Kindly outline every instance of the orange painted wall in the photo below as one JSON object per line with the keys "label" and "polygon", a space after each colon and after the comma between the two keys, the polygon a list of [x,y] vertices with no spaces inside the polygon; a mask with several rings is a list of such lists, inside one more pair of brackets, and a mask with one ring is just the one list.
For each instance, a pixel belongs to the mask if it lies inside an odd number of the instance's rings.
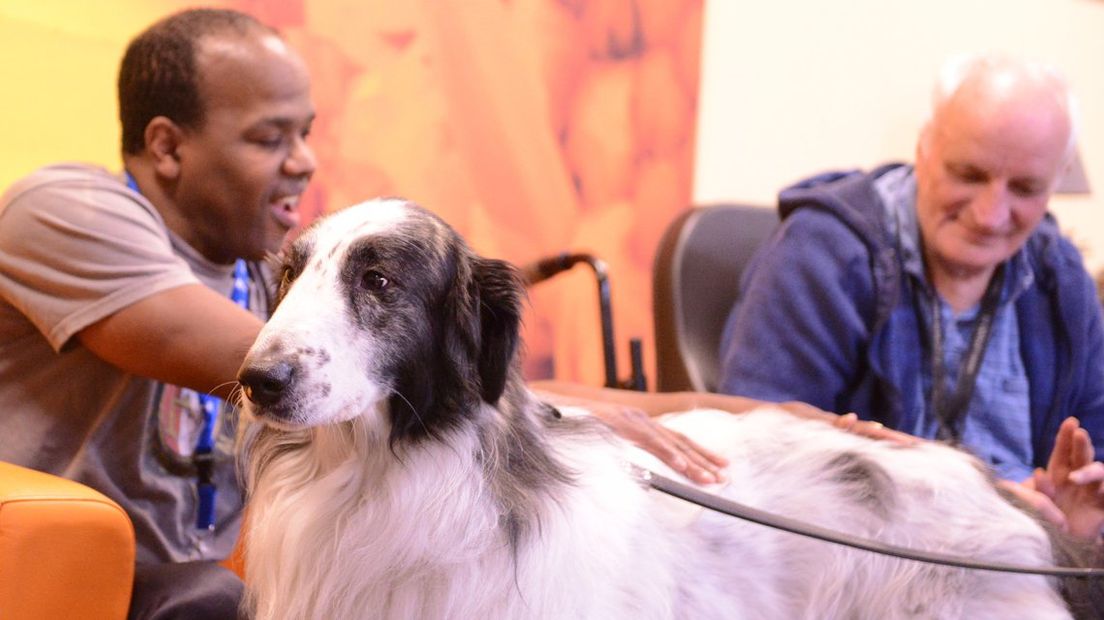
{"label": "orange painted wall", "polygon": [[[304,55],[312,70],[318,117],[312,139],[321,163],[305,207],[314,216],[379,195],[402,195],[433,209],[456,227],[479,252],[522,263],[565,250],[592,252],[609,263],[621,376],[628,374],[627,339],[641,336],[651,368],[651,261],[664,225],[689,204],[703,0],[451,0],[439,2],[396,2],[389,0],[238,0],[219,3],[252,13],[282,30]],[[187,4],[173,0],[112,0],[92,6],[78,0],[56,0],[27,3],[5,0],[0,6],[0,36],[8,35],[0,57],[0,77],[9,93],[18,84],[1,117],[0,182],[4,184],[48,161],[82,159],[119,167],[113,87],[117,62],[129,37],[157,17]],[[553,377],[599,385],[604,378],[594,277],[583,267],[533,288],[526,322],[527,376]]]}

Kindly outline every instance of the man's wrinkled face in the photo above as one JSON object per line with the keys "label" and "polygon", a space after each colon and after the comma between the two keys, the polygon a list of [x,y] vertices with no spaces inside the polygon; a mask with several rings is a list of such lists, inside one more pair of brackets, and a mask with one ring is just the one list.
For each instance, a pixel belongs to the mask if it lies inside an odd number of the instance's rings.
{"label": "man's wrinkled face", "polygon": [[986,274],[1019,250],[1045,214],[1052,189],[1067,160],[1070,124],[1063,109],[1025,100],[988,105],[967,93],[958,95],[939,110],[924,131],[916,153],[917,211],[928,268],[961,275]]}
{"label": "man's wrinkled face", "polygon": [[246,35],[210,35],[201,41],[197,54],[200,96],[204,106],[204,121],[199,129],[186,130],[178,153],[182,164],[176,200],[189,220],[188,242],[212,261],[227,263],[239,257],[255,259],[279,250],[288,231],[299,224],[298,202],[316,168],[315,156],[306,142],[314,117],[309,78],[304,62],[278,37],[264,32]]}

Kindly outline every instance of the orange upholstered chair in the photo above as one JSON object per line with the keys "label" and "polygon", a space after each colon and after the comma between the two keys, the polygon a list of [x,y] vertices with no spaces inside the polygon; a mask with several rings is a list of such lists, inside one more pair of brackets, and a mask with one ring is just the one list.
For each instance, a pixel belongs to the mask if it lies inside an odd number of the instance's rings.
{"label": "orange upholstered chair", "polygon": [[125,512],[109,498],[81,484],[0,461],[0,618],[7,620],[58,618],[112,619],[125,618],[128,610],[134,574],[135,546],[133,527]]}

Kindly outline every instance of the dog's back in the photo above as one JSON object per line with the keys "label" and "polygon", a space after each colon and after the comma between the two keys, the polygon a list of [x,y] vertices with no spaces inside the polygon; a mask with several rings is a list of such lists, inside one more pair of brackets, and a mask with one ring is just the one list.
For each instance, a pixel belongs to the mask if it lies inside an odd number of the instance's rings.
{"label": "dog's back", "polygon": [[[399,200],[357,206],[321,222],[293,244],[282,272],[281,302],[248,356],[240,377],[249,395],[244,438],[250,496],[246,541],[248,595],[257,618],[907,618],[1065,618],[1069,615],[1047,578],[935,567],[857,551],[678,506],[643,489],[623,465],[631,450],[588,419],[560,416],[534,399],[518,380],[515,361],[522,290],[510,266],[474,256],[452,230],[431,215]],[[902,448],[849,435],[825,425],[766,411],[739,416],[699,411],[669,421],[733,459],[725,494],[755,506],[883,542],[1008,562],[1048,564],[1054,560],[1046,536],[1034,522],[998,497],[986,475],[970,458],[940,446]]]}
{"label": "dog's back", "polygon": [[[1046,533],[1035,521],[1002,499],[978,461],[959,451],[929,442],[907,447],[848,434],[819,421],[799,420],[781,411],[766,409],[735,416],[722,412],[697,412],[673,418],[668,423],[730,458],[729,483],[717,492],[739,502],[858,537],[906,547],[950,553],[975,560],[1042,566],[1054,563]],[[1063,601],[1046,577],[947,568],[884,556],[798,536],[713,513],[701,513],[694,527],[712,531],[705,536],[727,547],[719,556],[735,561],[734,582],[773,593],[776,612],[762,617],[811,618],[1069,618]]]}

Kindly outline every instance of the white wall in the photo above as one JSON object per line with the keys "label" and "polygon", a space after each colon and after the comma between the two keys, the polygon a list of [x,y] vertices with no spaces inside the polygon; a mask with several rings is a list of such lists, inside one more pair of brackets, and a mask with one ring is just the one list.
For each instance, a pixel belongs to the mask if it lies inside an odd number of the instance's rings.
{"label": "white wall", "polygon": [[1104,268],[1104,87],[1104,0],[932,0],[908,2],[896,0],[772,0],[765,2],[706,0],[702,79],[694,183],[694,203],[740,201],[771,205],[779,187],[819,170],[872,166],[887,160],[912,160],[916,135],[928,108],[930,87],[942,61],[952,53],[998,50],[1053,63],[1067,75],[1082,106],[1081,156],[1094,194],[1086,197],[1056,197],[1051,205],[1064,229],[1085,249],[1090,269]]}

